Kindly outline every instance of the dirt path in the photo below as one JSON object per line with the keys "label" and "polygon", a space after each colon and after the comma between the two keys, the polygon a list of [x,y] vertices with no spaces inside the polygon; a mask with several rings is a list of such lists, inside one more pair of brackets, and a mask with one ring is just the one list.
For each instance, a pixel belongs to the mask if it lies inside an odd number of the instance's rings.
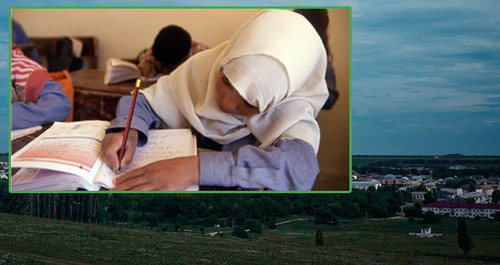
{"label": "dirt path", "polygon": [[89,263],[84,263],[70,260],[66,260],[55,258],[47,257],[45,256],[28,253],[16,252],[8,251],[0,249],[0,253],[2,256],[5,255],[12,255],[16,257],[20,257],[35,260],[44,263],[50,264],[63,265],[67,264],[70,265],[86,265]]}
{"label": "dirt path", "polygon": [[280,222],[275,224],[276,226],[284,224],[295,221],[307,221],[310,219],[302,218],[297,218],[295,219],[294,219],[286,221]]}

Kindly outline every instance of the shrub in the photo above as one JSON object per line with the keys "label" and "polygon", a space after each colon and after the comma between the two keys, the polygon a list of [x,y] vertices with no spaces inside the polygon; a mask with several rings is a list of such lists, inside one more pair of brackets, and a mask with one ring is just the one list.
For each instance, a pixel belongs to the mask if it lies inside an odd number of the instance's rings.
{"label": "shrub", "polygon": [[260,233],[262,230],[262,226],[260,221],[256,219],[248,219],[244,221],[244,225],[246,229],[248,229],[252,232],[256,233]]}
{"label": "shrub", "polygon": [[424,224],[428,224],[435,223],[439,222],[440,218],[440,216],[435,214],[434,212],[430,211],[428,212],[426,212],[423,216],[422,223]]}
{"label": "shrub", "polygon": [[245,228],[242,226],[235,226],[233,230],[233,236],[235,236],[241,238],[248,238],[248,236],[246,232],[245,233]]}
{"label": "shrub", "polygon": [[324,245],[324,239],[323,241],[322,231],[321,229],[317,229],[316,233],[316,237],[315,241],[317,246],[320,246]]}

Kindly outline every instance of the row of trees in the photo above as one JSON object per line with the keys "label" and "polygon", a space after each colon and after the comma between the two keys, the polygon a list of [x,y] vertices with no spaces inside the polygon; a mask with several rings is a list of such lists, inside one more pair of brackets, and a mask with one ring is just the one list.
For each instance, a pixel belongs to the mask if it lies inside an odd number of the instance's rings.
{"label": "row of trees", "polygon": [[[494,164],[495,161],[489,161],[493,164],[486,163],[485,166],[475,166],[475,168],[470,168],[462,170],[449,169],[449,165],[457,165],[455,164],[437,165],[422,163],[416,165],[428,167],[422,170],[417,170],[416,168],[398,167],[398,163],[395,161],[385,161],[359,167],[354,164],[352,169],[362,174],[375,173],[382,175],[390,174],[399,175],[432,175],[435,179],[440,178],[444,179],[450,177],[466,178],[466,177],[474,175],[481,175],[486,177],[491,176],[496,176],[500,175],[500,167],[498,167],[499,163]],[[432,174],[429,170],[429,167],[432,167]]]}
{"label": "row of trees", "polygon": [[[471,157],[467,158],[458,156],[457,157],[447,156],[443,156],[438,158],[431,156],[424,158],[409,158],[399,157],[394,159],[382,158],[377,161],[377,159],[372,159],[373,163],[371,165],[386,167],[392,167],[400,165],[411,166],[438,166],[447,167],[456,165],[460,165],[480,167],[485,167],[496,166],[500,165],[500,159],[494,156],[492,157],[477,157],[475,158]],[[356,162],[358,159],[358,157],[354,156],[352,161]],[[365,160],[367,158],[362,157],[361,160]],[[355,163],[354,166],[358,166]]]}
{"label": "row of trees", "polygon": [[2,180],[0,184],[0,211],[17,214],[82,222],[103,223],[110,221],[124,223],[145,224],[151,226],[158,226],[163,223],[175,223],[179,225],[188,225],[193,224],[205,226],[211,226],[218,224],[225,226],[239,225],[244,227],[255,226],[255,221],[270,227],[276,222],[276,218],[291,215],[308,215],[313,217],[316,223],[337,224],[339,218],[352,218],[369,217],[380,218],[392,216],[400,210],[400,206],[411,198],[411,193],[398,191],[392,188],[370,189],[366,191],[360,190],[355,190],[350,194],[95,194],[12,194],[8,192],[8,181]]}

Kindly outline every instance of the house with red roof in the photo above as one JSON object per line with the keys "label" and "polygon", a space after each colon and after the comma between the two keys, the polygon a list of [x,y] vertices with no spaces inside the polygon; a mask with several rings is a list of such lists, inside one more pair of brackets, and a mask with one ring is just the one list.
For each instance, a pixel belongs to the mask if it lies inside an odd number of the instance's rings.
{"label": "house with red roof", "polygon": [[484,186],[488,184],[488,181],[486,179],[482,178],[483,179],[476,180],[476,186]]}

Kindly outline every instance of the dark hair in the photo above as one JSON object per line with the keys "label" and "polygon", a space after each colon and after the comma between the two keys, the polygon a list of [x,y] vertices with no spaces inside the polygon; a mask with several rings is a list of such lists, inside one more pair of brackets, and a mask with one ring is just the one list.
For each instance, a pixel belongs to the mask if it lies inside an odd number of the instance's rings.
{"label": "dark hair", "polygon": [[312,25],[316,30],[320,37],[327,52],[327,56],[331,58],[331,54],[328,43],[327,27],[328,29],[329,20],[328,13],[326,9],[295,9],[294,12],[298,13],[304,16]]}
{"label": "dark hair", "polygon": [[152,48],[153,56],[154,54],[155,59],[166,65],[171,64],[180,63],[186,58],[189,53],[191,46],[191,37],[189,33],[181,27],[173,25],[169,25],[161,29],[155,38]]}

